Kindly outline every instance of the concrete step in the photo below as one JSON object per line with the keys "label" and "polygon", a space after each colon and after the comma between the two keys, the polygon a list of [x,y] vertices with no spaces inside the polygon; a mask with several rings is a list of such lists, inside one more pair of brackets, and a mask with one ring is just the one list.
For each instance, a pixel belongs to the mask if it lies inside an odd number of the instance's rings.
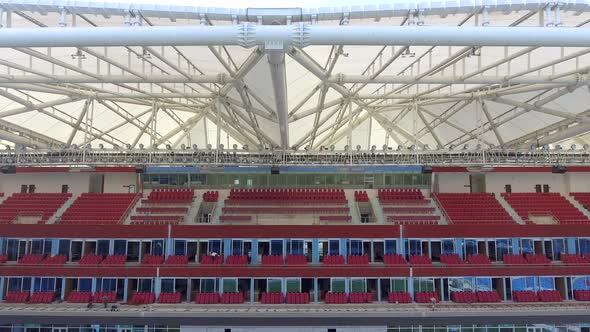
{"label": "concrete step", "polygon": [[73,194],[56,212],[54,215],[47,220],[46,224],[54,224],[62,215],[74,202],[78,197],[80,195]]}
{"label": "concrete step", "polygon": [[525,224],[524,220],[520,217],[507,201],[500,195],[495,195],[495,196],[497,200],[504,208],[515,221],[520,224]]}
{"label": "concrete step", "polygon": [[561,195],[563,196],[574,206],[583,213],[586,217],[590,219],[590,212],[586,209],[573,197],[569,195]]}

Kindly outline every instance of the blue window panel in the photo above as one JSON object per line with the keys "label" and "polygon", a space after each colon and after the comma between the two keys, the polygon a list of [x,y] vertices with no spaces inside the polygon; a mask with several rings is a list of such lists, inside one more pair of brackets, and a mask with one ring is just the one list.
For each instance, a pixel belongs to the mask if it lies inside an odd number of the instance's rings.
{"label": "blue window panel", "polygon": [[350,240],[350,255],[362,255],[363,253],[363,244],[361,240]]}
{"label": "blue window panel", "polygon": [[533,254],[535,253],[534,248],[534,243],[532,239],[522,239],[521,242],[521,253],[524,254]]}
{"label": "blue window panel", "polygon": [[497,239],[496,242],[496,257],[501,260],[502,260],[504,255],[512,253],[511,252],[511,241],[508,239]]}
{"label": "blue window panel", "polygon": [[232,248],[231,254],[240,256],[244,254],[243,251],[243,240],[232,240],[231,244]]}
{"label": "blue window panel", "polygon": [[140,292],[152,292],[152,279],[140,279],[138,280],[137,291]]}
{"label": "blue window panel", "polygon": [[185,240],[175,240],[174,245],[174,255],[186,255],[186,244],[187,244]]}
{"label": "blue window panel", "polygon": [[478,252],[477,241],[474,239],[466,239],[464,242],[465,254],[468,255],[474,255],[478,254]]}
{"label": "blue window panel", "polygon": [[78,282],[78,291],[85,292],[90,292],[92,289],[92,278],[80,278]]}
{"label": "blue window panel", "polygon": [[291,245],[291,249],[290,253],[294,255],[303,255],[305,254],[304,249],[304,241],[302,240],[292,240],[290,241]]}
{"label": "blue window panel", "polygon": [[43,247],[44,241],[39,239],[36,239],[31,241],[31,253],[34,254],[43,254]]}
{"label": "blue window panel", "polygon": [[127,251],[127,241],[125,240],[115,240],[114,243],[114,254],[117,255],[126,255]]}
{"label": "blue window panel", "polygon": [[590,290],[590,277],[586,276],[579,276],[577,277],[572,277],[572,286],[573,290]]}
{"label": "blue window panel", "polygon": [[31,287],[32,278],[28,277],[24,277],[23,279],[22,277],[22,288],[23,292],[24,290],[28,291],[32,288]]}
{"label": "blue window panel", "polygon": [[44,243],[43,254],[48,255],[49,255],[52,253],[53,241],[50,239],[45,239]]}
{"label": "blue window panel", "polygon": [[409,254],[412,255],[421,255],[422,253],[422,241],[420,240],[409,240]]}
{"label": "blue window panel", "polygon": [[454,254],[455,252],[455,245],[454,240],[448,239],[444,240],[442,240],[442,254]]}
{"label": "blue window panel", "polygon": [[8,283],[8,291],[21,291],[23,282],[22,278],[9,278]]}
{"label": "blue window panel", "polygon": [[55,278],[35,278],[35,280],[33,290],[36,292],[42,291],[40,292],[54,291],[55,289]]}
{"label": "blue window panel", "polygon": [[70,240],[62,239],[60,239],[58,245],[58,253],[62,255],[67,255],[65,256],[69,257],[70,249]]}
{"label": "blue window panel", "polygon": [[271,240],[270,243],[270,254],[273,255],[283,255],[283,240]]}
{"label": "blue window panel", "polygon": [[222,253],[221,246],[221,240],[209,240],[208,245],[209,250],[209,254],[214,253],[220,254]]}
{"label": "blue window panel", "polygon": [[162,240],[152,240],[152,246],[151,244],[152,250],[152,254],[155,255],[164,255],[164,241]]}
{"label": "blue window panel", "polygon": [[170,279],[168,278],[166,279],[162,279],[161,282],[161,292],[175,292],[174,285],[174,279]]}
{"label": "blue window panel", "polygon": [[586,255],[590,253],[590,239],[581,238],[580,240],[579,238],[579,246],[580,252],[578,252],[582,255]]}
{"label": "blue window panel", "polygon": [[476,290],[479,291],[491,291],[492,289],[492,278],[486,277],[476,277]]}
{"label": "blue window panel", "polygon": [[8,260],[17,260],[18,256],[18,249],[19,241],[15,239],[8,239],[7,244],[7,248],[6,252],[8,256]]}
{"label": "blue window panel", "polygon": [[555,260],[560,260],[562,254],[566,253],[566,250],[565,239],[554,239],[552,240],[553,258]]}
{"label": "blue window panel", "polygon": [[340,241],[338,240],[329,240],[328,245],[328,255],[340,255]]}
{"label": "blue window panel", "polygon": [[105,256],[109,254],[109,247],[110,245],[109,240],[99,240],[98,239],[97,244],[96,254]]}
{"label": "blue window panel", "polygon": [[114,278],[103,278],[97,280],[97,286],[99,290],[99,291],[106,292],[110,292],[117,291],[117,280]]}
{"label": "blue window panel", "polygon": [[388,255],[397,254],[397,241],[395,240],[385,240],[385,245],[384,251],[385,249],[385,254]]}
{"label": "blue window panel", "polygon": [[449,278],[449,282],[448,286],[450,292],[459,291],[475,291],[474,278],[470,277],[461,277],[459,278]]}
{"label": "blue window panel", "polygon": [[555,281],[554,277],[539,277],[538,290],[555,290]]}

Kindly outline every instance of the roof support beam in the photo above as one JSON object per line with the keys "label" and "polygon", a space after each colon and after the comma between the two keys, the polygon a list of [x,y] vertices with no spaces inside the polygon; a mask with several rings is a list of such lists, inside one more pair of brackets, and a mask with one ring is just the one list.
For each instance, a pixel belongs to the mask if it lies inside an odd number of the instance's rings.
{"label": "roof support beam", "polygon": [[289,133],[288,116],[287,85],[285,58],[284,53],[270,53],[268,56],[273,87],[277,113],[279,121],[279,127],[281,138],[281,147],[285,149],[289,148]]}
{"label": "roof support beam", "polygon": [[237,45],[245,47],[261,45],[270,40],[282,43],[287,46],[304,47],[310,45],[359,45],[476,46],[502,46],[587,47],[590,32],[585,29],[558,27],[469,27],[423,26],[345,25],[337,26],[301,24],[293,25],[259,25],[247,23],[222,26],[145,26],[123,27],[101,27],[17,28],[5,28],[0,31],[0,47],[53,47],[148,46],[186,46]]}
{"label": "roof support beam", "polygon": [[585,122],[590,121],[590,118],[587,116],[580,116],[574,113],[570,113],[556,110],[541,106],[537,103],[533,104],[533,105],[525,103],[512,100],[507,98],[497,97],[489,97],[485,98],[491,101],[525,109],[531,111],[535,111],[563,118],[577,120],[575,119],[579,119]]}
{"label": "roof support beam", "polygon": [[66,146],[70,147],[77,132],[80,127],[80,125],[85,117],[91,103],[93,102],[92,99],[87,99],[84,104],[82,110],[81,114],[79,115],[77,120],[68,139],[66,143]]}
{"label": "roof support beam", "polygon": [[494,121],[490,113],[489,112],[487,105],[483,100],[480,100],[482,110],[487,119],[489,124],[493,131],[501,147],[502,146],[504,145],[504,141],[502,137],[499,132],[498,127]]}

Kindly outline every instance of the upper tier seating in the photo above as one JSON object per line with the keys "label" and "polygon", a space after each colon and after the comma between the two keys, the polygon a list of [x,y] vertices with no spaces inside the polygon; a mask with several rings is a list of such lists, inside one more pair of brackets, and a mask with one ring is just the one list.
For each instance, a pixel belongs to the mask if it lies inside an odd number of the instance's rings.
{"label": "upper tier seating", "polygon": [[141,207],[136,208],[136,214],[131,216],[131,224],[179,224],[183,221],[189,210],[193,200],[194,193],[194,189],[155,189],[148,194],[148,198],[141,200]]}
{"label": "upper tier seating", "polygon": [[186,255],[170,255],[165,262],[166,265],[187,265],[188,263],[189,257]]}
{"label": "upper tier seating", "polygon": [[123,222],[135,202],[140,197],[136,194],[120,193],[82,193],[61,216],[61,223],[66,224],[118,224]]}
{"label": "upper tier seating", "polygon": [[201,257],[200,264],[211,265],[219,265],[223,264],[223,257],[219,255],[214,256],[210,255],[206,255]]}
{"label": "upper tier seating", "polygon": [[530,264],[546,265],[550,265],[551,264],[551,260],[549,258],[542,254],[526,254],[525,257],[526,261]]}
{"label": "upper tier seating", "polygon": [[38,223],[46,223],[56,212],[72,195],[71,193],[14,193],[3,202],[0,206],[0,224],[8,224],[13,223],[18,216],[39,216]]}
{"label": "upper tier seating", "polygon": [[431,303],[433,298],[436,302],[440,302],[440,297],[437,291],[426,291],[420,292],[420,291],[415,293],[415,301],[418,303]]}
{"label": "upper tier seating", "polygon": [[479,302],[478,297],[476,293],[471,291],[455,291],[451,293],[451,301],[458,303],[475,303]]}
{"label": "upper tier seating", "polygon": [[219,199],[219,192],[217,191],[207,191],[207,192],[203,194],[203,201],[208,202],[217,202]]}
{"label": "upper tier seating", "polygon": [[513,291],[512,294],[512,299],[516,302],[537,302],[539,301],[539,297],[537,295],[534,291]]}
{"label": "upper tier seating", "polygon": [[410,255],[409,259],[409,263],[412,265],[432,265],[432,262],[430,258],[426,255]]}
{"label": "upper tier seating", "polygon": [[563,300],[558,290],[542,290],[537,293],[541,302],[562,302]]}
{"label": "upper tier seating", "polygon": [[298,292],[288,292],[285,298],[285,302],[288,304],[309,304],[310,302],[310,297],[309,293],[305,292],[302,293]]}
{"label": "upper tier seating", "polygon": [[30,303],[39,304],[48,304],[52,303],[55,299],[55,293],[52,291],[41,291],[37,292],[33,292],[29,300]]}
{"label": "upper tier seating", "polygon": [[388,254],[383,256],[383,260],[384,264],[389,265],[407,265],[407,261],[404,259],[402,255],[394,254]]}
{"label": "upper tier seating", "polygon": [[348,303],[348,299],[346,293],[342,292],[327,292],[324,299],[326,304],[343,304]]}
{"label": "upper tier seating", "polygon": [[248,265],[248,257],[244,255],[229,255],[231,256],[227,256],[226,259],[225,264],[228,265],[239,265],[243,266]]}
{"label": "upper tier seating", "polygon": [[181,293],[179,292],[163,292],[159,294],[157,301],[157,303],[166,304],[176,304],[181,303]]}
{"label": "upper tier seating", "polygon": [[498,292],[493,290],[491,291],[480,291],[476,292],[477,298],[478,298],[478,302],[483,303],[488,303],[501,302],[502,300]]}
{"label": "upper tier seating", "polygon": [[109,255],[105,257],[105,258],[101,263],[101,265],[125,265],[127,258],[125,255]]}
{"label": "upper tier seating", "polygon": [[442,209],[446,214],[449,223],[456,224],[513,224],[515,222],[509,214],[491,193],[432,193],[437,200]]}
{"label": "upper tier seating", "polygon": [[412,303],[412,299],[410,293],[406,292],[390,292],[388,295],[388,302],[391,303]]}
{"label": "upper tier seating", "polygon": [[92,298],[92,293],[90,292],[72,291],[68,294],[67,301],[67,302],[72,303],[87,303],[91,302]]}
{"label": "upper tier seating", "polygon": [[462,265],[466,263],[460,258],[458,254],[443,254],[441,255],[440,256],[440,262],[447,265]]}
{"label": "upper tier seating", "polygon": [[209,293],[197,293],[195,297],[195,303],[198,304],[216,304],[220,302],[220,297],[218,293],[211,292]]}
{"label": "upper tier seating", "polygon": [[102,262],[103,258],[102,255],[88,254],[84,256],[78,261],[79,266],[80,265],[98,265]]}
{"label": "upper tier seating", "polygon": [[162,255],[151,255],[147,254],[149,255],[144,255],[142,258],[141,264],[144,265],[161,265],[164,261],[164,256]]}
{"label": "upper tier seating", "polygon": [[590,192],[571,192],[570,195],[571,196],[582,205],[585,209],[590,211]]}
{"label": "upper tier seating", "polygon": [[561,254],[561,259],[563,263],[568,264],[589,264],[590,262],[590,256],[582,256],[578,254]]}
{"label": "upper tier seating", "polygon": [[5,297],[5,302],[10,303],[24,303],[28,301],[29,297],[29,291],[8,291]]}
{"label": "upper tier seating", "polygon": [[220,303],[225,304],[242,304],[244,301],[244,296],[242,292],[223,292],[221,295]]}
{"label": "upper tier seating", "polygon": [[471,254],[467,256],[467,261],[469,264],[478,265],[488,265],[492,264],[492,263],[488,256],[487,256],[483,254]]}
{"label": "upper tier seating", "polygon": [[155,302],[155,294],[151,292],[137,292],[135,293],[134,293],[129,304],[136,305],[141,305],[150,304]]}
{"label": "upper tier seating", "polygon": [[267,203],[280,202],[280,205],[296,205],[326,203],[335,204],[333,203],[344,204],[348,203],[343,189],[231,189],[230,194],[225,203],[227,205],[238,205],[241,203]]}
{"label": "upper tier seating", "polygon": [[306,265],[308,264],[307,257],[304,255],[296,255],[291,254],[287,255],[285,261],[287,266],[288,265]]}
{"label": "upper tier seating", "polygon": [[381,205],[384,217],[387,221],[396,224],[439,224],[440,216],[435,215],[435,210],[429,199],[426,199],[420,189],[380,189],[378,192],[378,198]]}
{"label": "upper tier seating", "polygon": [[532,223],[531,217],[538,216],[552,216],[559,224],[570,224],[589,223],[588,218],[565,198],[558,193],[503,193],[502,195],[505,199],[525,222]]}
{"label": "upper tier seating", "polygon": [[504,255],[503,256],[503,260],[504,264],[519,265],[524,265],[529,263],[527,261],[523,255],[515,254],[506,254]]}
{"label": "upper tier seating", "polygon": [[323,265],[343,265],[345,264],[344,257],[341,255],[327,255],[323,257]]}
{"label": "upper tier seating", "polygon": [[369,256],[365,255],[349,255],[347,258],[347,264],[350,265],[369,265]]}
{"label": "upper tier seating", "polygon": [[261,261],[262,265],[283,265],[283,256],[279,255],[263,255]]}
{"label": "upper tier seating", "polygon": [[62,265],[66,263],[67,261],[67,256],[65,255],[59,254],[61,255],[50,256],[52,255],[47,256],[42,262],[42,264],[47,265]]}
{"label": "upper tier seating", "polygon": [[356,202],[369,202],[369,197],[367,192],[365,191],[355,191],[354,194],[354,198]]}
{"label": "upper tier seating", "polygon": [[349,295],[349,299],[350,303],[372,303],[372,294],[369,292],[351,292]]}
{"label": "upper tier seating", "polygon": [[26,254],[19,259],[17,263],[20,264],[31,264],[35,265],[39,264],[43,261],[44,257],[44,255],[40,254]]}

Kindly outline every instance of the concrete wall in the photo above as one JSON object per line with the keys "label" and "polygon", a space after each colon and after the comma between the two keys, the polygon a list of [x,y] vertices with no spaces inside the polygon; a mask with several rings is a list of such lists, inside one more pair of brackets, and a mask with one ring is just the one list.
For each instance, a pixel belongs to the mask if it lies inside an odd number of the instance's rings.
{"label": "concrete wall", "polygon": [[89,183],[90,173],[23,173],[21,174],[0,174],[0,191],[9,194],[16,192],[20,192],[21,185],[35,185],[37,193],[57,193],[61,192],[61,187],[65,184],[69,185],[69,192],[76,193],[88,192],[89,188]]}
{"label": "concrete wall", "polygon": [[550,192],[557,192],[564,193],[569,192],[568,175],[547,173],[486,173],[486,191],[491,192],[500,193],[505,192],[505,184],[511,184],[512,192],[535,192],[535,184],[548,184],[550,188]]}
{"label": "concrete wall", "polygon": [[104,173],[104,184],[103,191],[106,193],[125,193],[129,192],[129,185],[136,185],[136,192],[139,191],[137,180],[138,176],[136,173]]}
{"label": "concrete wall", "polygon": [[469,193],[470,191],[469,182],[469,173],[438,173],[438,189],[439,192],[446,192]]}

